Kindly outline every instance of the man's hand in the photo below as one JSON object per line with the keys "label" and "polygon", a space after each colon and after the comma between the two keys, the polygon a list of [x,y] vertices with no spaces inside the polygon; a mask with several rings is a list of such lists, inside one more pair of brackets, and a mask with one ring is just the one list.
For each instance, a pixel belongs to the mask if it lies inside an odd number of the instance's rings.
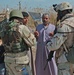
{"label": "man's hand", "polygon": [[35,31],[34,34],[36,38],[36,40],[39,36],[39,32],[37,31]]}
{"label": "man's hand", "polygon": [[53,37],[54,33],[55,32],[51,32],[50,34],[49,32],[49,36]]}
{"label": "man's hand", "polygon": [[1,39],[0,38],[0,47],[3,43]]}

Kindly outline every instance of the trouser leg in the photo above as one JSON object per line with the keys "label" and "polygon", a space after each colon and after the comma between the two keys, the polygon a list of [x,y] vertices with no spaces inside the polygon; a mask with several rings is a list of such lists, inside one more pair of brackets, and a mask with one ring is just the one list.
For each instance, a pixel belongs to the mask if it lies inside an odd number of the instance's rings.
{"label": "trouser leg", "polygon": [[59,63],[58,66],[58,75],[71,75],[70,68],[70,64],[68,63]]}
{"label": "trouser leg", "polygon": [[6,72],[5,63],[1,63],[0,66],[0,75],[6,75]]}
{"label": "trouser leg", "polygon": [[11,64],[7,63],[6,65],[7,71],[7,75],[24,75],[24,70],[22,71],[18,71],[22,69],[22,68],[26,68],[27,72],[28,70],[29,75],[32,75],[32,70],[31,70],[29,65],[21,65]]}

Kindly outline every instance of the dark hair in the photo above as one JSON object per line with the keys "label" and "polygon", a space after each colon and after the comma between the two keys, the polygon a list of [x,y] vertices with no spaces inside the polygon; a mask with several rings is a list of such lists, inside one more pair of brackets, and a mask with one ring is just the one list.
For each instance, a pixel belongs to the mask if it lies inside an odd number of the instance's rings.
{"label": "dark hair", "polygon": [[45,15],[49,15],[47,16],[50,17],[49,13],[45,13],[42,15],[42,19]]}
{"label": "dark hair", "polygon": [[22,12],[24,18],[25,17],[29,17],[29,14],[26,12]]}

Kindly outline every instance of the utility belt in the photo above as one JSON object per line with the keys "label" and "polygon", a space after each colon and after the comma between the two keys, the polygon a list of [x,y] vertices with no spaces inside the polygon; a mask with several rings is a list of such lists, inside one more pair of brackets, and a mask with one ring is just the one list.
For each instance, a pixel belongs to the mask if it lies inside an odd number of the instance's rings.
{"label": "utility belt", "polygon": [[27,53],[27,51],[22,51],[24,52],[13,53],[15,52],[7,52],[6,51],[5,56],[14,57],[12,58],[17,57],[25,56]]}
{"label": "utility belt", "polygon": [[11,53],[15,54],[20,53],[25,51],[26,53],[29,49],[30,48],[24,49],[14,49],[10,50],[6,48],[5,51],[6,49],[6,53]]}
{"label": "utility belt", "polygon": [[23,51],[25,52],[15,53],[5,53],[5,57],[4,61],[7,63],[22,64],[28,64],[29,62],[29,58],[27,54],[27,51]]}

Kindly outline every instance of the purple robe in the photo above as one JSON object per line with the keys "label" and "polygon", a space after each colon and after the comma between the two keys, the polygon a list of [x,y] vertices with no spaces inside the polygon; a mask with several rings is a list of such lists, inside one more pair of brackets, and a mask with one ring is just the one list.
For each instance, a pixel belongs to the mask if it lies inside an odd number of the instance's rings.
{"label": "purple robe", "polygon": [[53,37],[49,36],[49,35],[52,31],[53,33],[55,29],[55,26],[51,24],[47,25],[49,26],[43,26],[45,25],[41,24],[37,26],[36,29],[39,33],[39,36],[37,41],[37,45],[36,58],[35,63],[36,71],[36,75],[57,75],[57,68],[55,60],[55,52],[54,55],[51,61],[50,60],[45,70],[44,69],[44,68],[46,64],[46,60],[49,52],[46,48],[46,42]]}

